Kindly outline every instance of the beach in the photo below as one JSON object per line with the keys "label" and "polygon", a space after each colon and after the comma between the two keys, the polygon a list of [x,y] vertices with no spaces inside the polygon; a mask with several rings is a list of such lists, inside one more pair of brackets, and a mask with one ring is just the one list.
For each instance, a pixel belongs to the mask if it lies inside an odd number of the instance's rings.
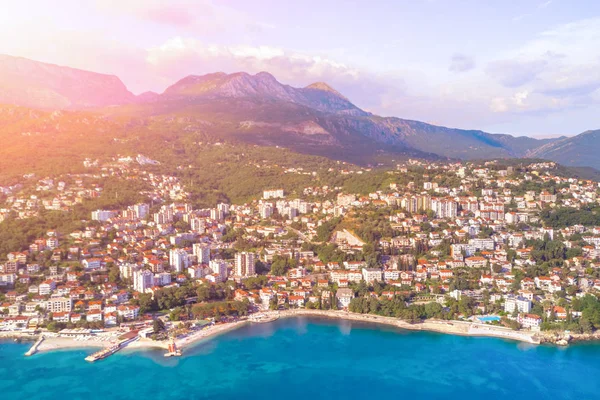
{"label": "beach", "polygon": [[278,313],[280,318],[287,318],[297,316],[315,316],[340,319],[370,323],[374,323],[394,326],[403,329],[418,331],[425,331],[464,336],[483,336],[507,339],[534,344],[539,344],[540,340],[535,332],[523,331],[517,331],[507,328],[483,324],[464,321],[428,320],[416,323],[410,323],[406,321],[395,318],[366,314],[353,313],[345,311],[323,310],[317,310],[297,309],[299,310],[273,311],[268,313]]}
{"label": "beach", "polygon": [[200,341],[207,339],[212,338],[230,331],[242,327],[250,322],[246,320],[239,320],[234,322],[229,323],[217,324],[201,329],[175,341],[178,348],[183,349],[188,346],[192,345]]}
{"label": "beach", "polygon": [[109,346],[112,343],[108,343],[96,341],[77,341],[73,338],[67,337],[52,337],[44,336],[44,339],[39,345],[36,352],[38,353],[56,350],[70,349],[83,348],[92,348],[96,349]]}
{"label": "beach", "polygon": [[[369,323],[381,324],[413,331],[424,331],[463,336],[480,336],[501,338],[539,345],[540,341],[549,342],[548,340],[540,340],[540,335],[530,331],[517,331],[507,328],[472,322],[462,321],[428,320],[422,322],[412,323],[399,319],[368,314],[361,314],[344,311],[296,309],[298,310],[270,311],[261,313],[268,318],[290,318],[304,316],[330,318]],[[97,349],[110,346],[118,342],[118,336],[114,331],[98,335],[89,335],[82,338],[44,334],[44,339],[35,345],[32,353],[43,352],[65,349],[86,348]],[[234,322],[215,324],[195,331],[186,336],[174,339],[177,346],[181,351],[202,341],[207,340],[241,327],[252,322],[247,319],[241,319]],[[160,349],[168,350],[169,340],[157,341],[145,338],[140,338],[125,347],[129,350]],[[40,336],[17,332],[1,332],[0,338],[19,338],[33,341]]]}

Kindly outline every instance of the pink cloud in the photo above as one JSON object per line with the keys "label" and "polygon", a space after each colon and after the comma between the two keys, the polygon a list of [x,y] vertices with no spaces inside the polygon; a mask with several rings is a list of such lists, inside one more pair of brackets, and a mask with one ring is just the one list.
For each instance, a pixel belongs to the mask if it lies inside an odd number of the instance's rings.
{"label": "pink cloud", "polygon": [[144,10],[140,10],[140,17],[159,23],[168,25],[181,26],[188,26],[194,23],[195,19],[195,16],[181,6],[173,5],[166,5],[161,7]]}

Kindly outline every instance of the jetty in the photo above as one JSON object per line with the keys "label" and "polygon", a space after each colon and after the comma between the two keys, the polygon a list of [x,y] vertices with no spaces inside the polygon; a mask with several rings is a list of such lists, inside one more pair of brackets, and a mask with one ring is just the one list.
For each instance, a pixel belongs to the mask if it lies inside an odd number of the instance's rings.
{"label": "jetty", "polygon": [[280,317],[278,312],[276,313],[268,313],[270,314],[264,313],[253,314],[248,317],[248,321],[255,323],[266,323],[271,322],[276,320]]}
{"label": "jetty", "polygon": [[42,335],[40,335],[40,336],[36,342],[33,345],[25,354],[25,356],[31,356],[35,354],[36,353],[39,346],[44,340],[46,338]]}
{"label": "jetty", "polygon": [[136,337],[128,339],[123,340],[116,344],[110,347],[101,350],[86,357],[85,360],[89,362],[94,362],[105,358],[117,352],[125,347],[130,343],[139,339],[140,338],[136,336]]}

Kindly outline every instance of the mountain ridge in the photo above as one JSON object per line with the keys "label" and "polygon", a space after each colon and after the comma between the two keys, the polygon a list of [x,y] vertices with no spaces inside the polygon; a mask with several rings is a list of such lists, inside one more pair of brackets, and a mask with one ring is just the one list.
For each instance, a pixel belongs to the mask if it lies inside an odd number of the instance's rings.
{"label": "mountain ridge", "polygon": [[[532,156],[560,160],[567,165],[584,165],[600,167],[600,162],[590,155],[585,155],[585,164],[577,157],[581,150],[560,151],[587,144],[587,150],[600,147],[600,135],[591,135],[586,141],[579,137],[543,139],[445,127],[396,117],[381,117],[362,110],[325,82],[317,82],[298,88],[279,82],[272,74],[263,71],[253,75],[245,72],[228,73],[220,72],[202,75],[189,75],[177,81],[161,93],[147,92],[135,97],[116,76],[58,66],[17,57],[0,56],[0,102],[41,109],[93,110],[109,117],[118,115],[130,118],[168,121],[172,128],[202,131],[208,130],[206,123],[210,121],[213,134],[263,145],[276,145],[316,154],[348,154],[368,156],[381,151],[456,159],[476,159],[526,157]],[[185,126],[177,125],[181,118],[192,121]]]}
{"label": "mountain ridge", "polygon": [[7,103],[36,108],[73,109],[93,108],[105,106],[126,104],[135,101],[135,97],[117,76],[99,73],[30,60],[22,57],[16,57],[0,54],[0,103]]}

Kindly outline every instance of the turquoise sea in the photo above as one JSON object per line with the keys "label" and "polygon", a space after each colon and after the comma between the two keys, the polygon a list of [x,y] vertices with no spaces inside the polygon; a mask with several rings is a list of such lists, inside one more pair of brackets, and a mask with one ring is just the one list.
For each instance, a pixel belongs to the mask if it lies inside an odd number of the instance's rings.
{"label": "turquoise sea", "polygon": [[476,338],[407,331],[359,323],[310,318],[292,318],[265,324],[247,326],[187,349],[183,358],[165,359],[160,351],[123,352],[93,364],[83,361],[90,350],[64,351],[39,354],[29,358],[23,356],[30,345],[0,342],[0,399],[189,399],[310,399],[478,399],[600,399],[600,344],[580,344],[565,348],[526,345],[494,338]]}

